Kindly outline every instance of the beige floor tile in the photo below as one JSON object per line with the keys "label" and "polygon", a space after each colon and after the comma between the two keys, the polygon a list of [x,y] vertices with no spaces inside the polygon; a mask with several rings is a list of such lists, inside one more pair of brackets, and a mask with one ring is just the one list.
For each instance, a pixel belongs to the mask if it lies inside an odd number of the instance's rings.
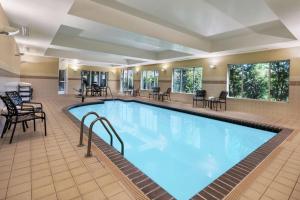
{"label": "beige floor tile", "polygon": [[97,189],[97,190],[90,192],[82,196],[83,199],[86,200],[102,200],[106,199],[106,198],[103,193],[100,189]]}
{"label": "beige floor tile", "polygon": [[55,187],[55,188],[57,192],[62,191],[66,189],[70,188],[75,185],[75,183],[73,179],[74,178],[69,178],[67,179],[62,180],[54,183]]}
{"label": "beige floor tile", "polygon": [[110,184],[103,187],[101,189],[105,195],[105,196],[110,197],[114,196],[114,195],[123,191],[123,189],[121,185],[117,182]]}
{"label": "beige floor tile", "polygon": [[52,174],[56,174],[61,172],[69,170],[68,166],[65,164],[61,164],[63,165],[55,166],[51,167],[51,170]]}
{"label": "beige floor tile", "polygon": [[4,180],[0,181],[0,189],[7,189],[7,187],[9,182],[8,178],[7,180]]}
{"label": "beige floor tile", "polygon": [[50,169],[50,167],[48,163],[46,162],[38,165],[36,165],[32,166],[32,172],[37,172],[43,170]]}
{"label": "beige floor tile", "polygon": [[16,176],[12,177],[9,182],[9,185],[10,187],[16,185],[27,182],[30,182],[31,180],[31,175],[29,174],[23,174],[25,175]]}
{"label": "beige floor tile", "polygon": [[75,176],[74,178],[77,184],[81,184],[88,181],[92,180],[93,178],[90,174],[86,173],[82,174],[78,176]]}
{"label": "beige floor tile", "polygon": [[40,187],[48,185],[53,184],[52,176],[46,176],[41,178],[33,180],[32,181],[32,188],[35,189],[39,188]]}
{"label": "beige floor tile", "polygon": [[30,182],[26,182],[28,183],[24,183],[14,186],[8,188],[7,195],[9,197],[14,196],[18,194],[26,192],[31,190],[31,186]]}
{"label": "beige floor tile", "polygon": [[120,192],[122,193],[119,193],[109,198],[109,200],[131,200],[131,198],[124,192]]}
{"label": "beige floor tile", "polygon": [[284,194],[276,190],[270,188],[270,189],[267,190],[264,195],[265,196],[272,198],[274,200],[279,200],[288,199],[289,197],[289,195]]}
{"label": "beige floor tile", "polygon": [[54,182],[66,179],[72,177],[71,173],[68,171],[63,171],[65,172],[58,173],[53,175]]}
{"label": "beige floor tile", "polygon": [[29,167],[30,165],[30,161],[23,161],[25,162],[15,163],[14,162],[13,167],[14,171],[16,169],[24,168],[25,167]]}
{"label": "beige floor tile", "polygon": [[43,177],[52,175],[51,174],[51,173],[50,169],[45,169],[43,170],[37,171],[32,173],[32,178],[33,180],[42,178]]}
{"label": "beige floor tile", "polygon": [[39,188],[35,189],[32,190],[32,199],[34,200],[38,199],[42,199],[42,198],[50,195],[55,193],[54,185],[52,184],[44,186],[43,186]]}
{"label": "beige floor tile", "polygon": [[87,169],[84,167],[77,167],[79,168],[75,168],[71,170],[71,172],[73,176],[77,176],[83,174],[87,172]]}
{"label": "beige floor tile", "polygon": [[29,192],[22,193],[14,196],[12,196],[6,199],[9,200],[31,200],[31,191],[27,191]]}
{"label": "beige floor tile", "polygon": [[14,170],[11,172],[11,176],[14,177],[20,176],[26,174],[30,174],[31,172],[31,168],[30,167],[27,167],[23,168]]}
{"label": "beige floor tile", "polygon": [[68,189],[57,193],[57,196],[59,200],[68,200],[73,199],[80,196],[78,189],[75,187],[70,188]]}
{"label": "beige floor tile", "polygon": [[3,181],[8,180],[11,174],[9,173],[0,173],[0,181]]}
{"label": "beige floor tile", "polygon": [[76,161],[68,163],[69,168],[72,169],[80,167],[84,167],[83,163],[79,160],[76,160]]}
{"label": "beige floor tile", "polygon": [[109,174],[109,172],[106,168],[102,167],[103,168],[96,169],[91,171],[90,174],[95,178],[100,178],[101,177]]}
{"label": "beige floor tile", "polygon": [[99,186],[103,187],[104,186],[112,183],[117,181],[116,177],[111,175],[112,174],[107,174],[107,175],[97,178],[96,180]]}
{"label": "beige floor tile", "polygon": [[7,191],[7,189],[0,189],[0,199],[5,199]]}
{"label": "beige floor tile", "polygon": [[82,184],[78,185],[79,192],[83,195],[84,194],[88,194],[86,193],[91,192],[95,190],[99,189],[99,187],[95,181],[88,181],[90,182],[86,182]]}

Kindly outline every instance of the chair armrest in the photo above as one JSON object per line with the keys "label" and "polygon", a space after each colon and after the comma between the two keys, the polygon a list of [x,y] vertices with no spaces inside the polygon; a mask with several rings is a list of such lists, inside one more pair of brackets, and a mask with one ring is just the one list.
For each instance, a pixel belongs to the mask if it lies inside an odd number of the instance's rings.
{"label": "chair armrest", "polygon": [[22,104],[33,104],[40,105],[41,108],[43,108],[43,107],[42,103],[36,102],[25,102]]}

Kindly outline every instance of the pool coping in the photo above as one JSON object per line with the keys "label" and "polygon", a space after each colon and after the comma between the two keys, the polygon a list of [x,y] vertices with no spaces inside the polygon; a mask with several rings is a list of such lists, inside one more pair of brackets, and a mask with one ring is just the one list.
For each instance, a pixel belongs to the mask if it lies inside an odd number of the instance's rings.
{"label": "pool coping", "polygon": [[[232,192],[235,187],[241,183],[243,179],[251,173],[266,157],[270,155],[272,151],[282,143],[293,131],[292,129],[261,123],[238,119],[225,116],[220,116],[208,113],[202,113],[185,109],[179,108],[133,99],[125,99],[117,98],[115,99],[105,99],[97,101],[73,104],[62,109],[63,111],[76,125],[80,127],[80,120],[79,120],[69,112],[70,109],[87,105],[102,104],[107,101],[117,100],[127,102],[135,102],[158,107],[162,108],[194,115],[217,120],[250,127],[278,133],[274,137],[259,147],[238,163],[217,178],[207,186],[192,197],[193,200],[205,200],[224,199],[228,194]],[[150,199],[160,200],[175,199],[174,197],[131,163],[118,151],[104,141],[97,135],[93,132],[93,143],[114,163],[125,176]],[[89,128],[85,126],[85,134]]]}

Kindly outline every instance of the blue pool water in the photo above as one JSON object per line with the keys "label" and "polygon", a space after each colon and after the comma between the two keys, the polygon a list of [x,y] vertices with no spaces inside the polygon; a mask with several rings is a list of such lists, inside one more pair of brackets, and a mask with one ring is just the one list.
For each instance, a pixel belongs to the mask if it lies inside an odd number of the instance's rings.
{"label": "blue pool water", "polygon": [[[108,118],[125,143],[125,157],[137,167],[176,198],[180,200],[184,200],[189,199],[219,176],[232,167],[261,145],[273,137],[276,133],[261,130],[210,119],[157,107],[134,102],[112,101],[107,101],[103,104],[98,104],[79,107],[69,110],[73,115],[80,120],[86,112],[95,111],[100,115]],[[109,144],[109,138],[104,129],[98,122],[94,127],[94,131]],[[88,126],[95,117],[90,115],[85,121]],[[120,151],[120,146],[115,138],[114,145]]]}

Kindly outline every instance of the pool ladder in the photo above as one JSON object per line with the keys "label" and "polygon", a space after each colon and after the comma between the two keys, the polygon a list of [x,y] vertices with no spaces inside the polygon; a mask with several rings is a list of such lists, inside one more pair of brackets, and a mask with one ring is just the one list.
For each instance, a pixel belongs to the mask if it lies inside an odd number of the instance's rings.
{"label": "pool ladder", "polygon": [[111,96],[114,101],[115,99],[113,95],[110,87],[108,85],[107,87],[109,90]]}
{"label": "pool ladder", "polygon": [[[83,117],[81,121],[80,136],[79,147],[84,146],[83,141],[83,134],[84,122],[86,118],[90,115],[95,115],[97,118],[91,122],[90,127],[89,125],[88,140],[87,152],[86,156],[88,157],[92,156],[91,151],[91,144],[93,131],[93,126],[99,121],[105,129],[108,134],[109,134],[110,138],[110,144],[113,148],[113,136],[110,130],[112,130],[113,133],[121,144],[121,154],[124,155],[124,144],[122,140],[107,118],[99,116],[96,112],[90,112],[83,116]],[[107,126],[108,124],[108,128]]]}

